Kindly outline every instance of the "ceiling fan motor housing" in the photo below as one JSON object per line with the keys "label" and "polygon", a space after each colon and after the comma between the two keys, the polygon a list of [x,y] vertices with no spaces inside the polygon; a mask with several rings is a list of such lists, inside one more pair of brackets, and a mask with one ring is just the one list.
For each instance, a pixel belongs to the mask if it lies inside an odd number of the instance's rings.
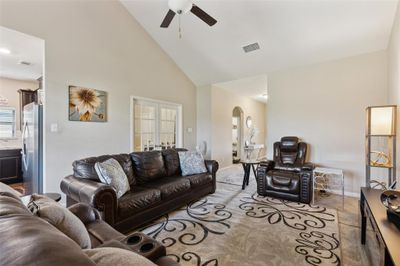
{"label": "ceiling fan motor housing", "polygon": [[193,5],[191,1],[189,0],[169,0],[168,3],[169,8],[173,11],[178,14],[183,14],[188,13],[191,9]]}

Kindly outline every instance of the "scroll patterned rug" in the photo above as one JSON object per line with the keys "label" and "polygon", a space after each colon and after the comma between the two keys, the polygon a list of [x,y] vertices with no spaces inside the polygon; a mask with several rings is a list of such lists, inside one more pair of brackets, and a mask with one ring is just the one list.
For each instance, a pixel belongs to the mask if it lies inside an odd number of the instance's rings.
{"label": "scroll patterned rug", "polygon": [[220,175],[217,185],[217,192],[161,218],[141,229],[145,233],[162,242],[167,247],[168,255],[183,265],[213,266],[218,265],[341,265],[338,219],[336,210],[317,206],[258,196],[256,192],[254,176],[249,185],[243,192],[239,184],[242,180],[229,180],[233,183],[226,182]]}

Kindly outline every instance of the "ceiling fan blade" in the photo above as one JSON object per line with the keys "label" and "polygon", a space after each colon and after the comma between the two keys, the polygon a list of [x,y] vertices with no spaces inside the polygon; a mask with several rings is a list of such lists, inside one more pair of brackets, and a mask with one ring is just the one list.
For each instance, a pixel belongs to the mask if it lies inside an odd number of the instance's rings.
{"label": "ceiling fan blade", "polygon": [[172,21],[175,15],[175,12],[171,10],[169,10],[161,24],[160,27],[164,28],[168,28],[168,27]]}
{"label": "ceiling fan blade", "polygon": [[217,20],[216,20],[204,11],[197,6],[193,4],[191,11],[191,12],[202,20],[210,26],[212,26],[217,23]]}

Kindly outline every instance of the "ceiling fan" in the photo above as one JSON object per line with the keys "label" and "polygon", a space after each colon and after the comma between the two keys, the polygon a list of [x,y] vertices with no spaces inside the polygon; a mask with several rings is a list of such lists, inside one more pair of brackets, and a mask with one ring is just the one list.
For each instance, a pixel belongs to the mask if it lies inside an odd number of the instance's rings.
{"label": "ceiling fan", "polygon": [[160,26],[162,28],[168,28],[168,27],[172,21],[175,15],[176,14],[180,15],[188,13],[189,11],[191,12],[210,26],[213,26],[218,21],[216,20],[189,0],[169,0],[168,2],[169,10],[165,17]]}

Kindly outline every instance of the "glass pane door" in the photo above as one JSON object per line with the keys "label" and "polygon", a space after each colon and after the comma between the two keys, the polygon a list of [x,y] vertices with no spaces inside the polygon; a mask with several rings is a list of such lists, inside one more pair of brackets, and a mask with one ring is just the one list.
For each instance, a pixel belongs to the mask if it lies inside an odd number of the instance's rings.
{"label": "glass pane door", "polygon": [[158,141],[156,136],[157,106],[150,103],[136,102],[134,106],[135,110],[134,111],[134,151],[146,151],[153,150]]}
{"label": "glass pane door", "polygon": [[178,111],[176,107],[172,107],[162,106],[160,108],[160,144],[162,149],[170,148],[174,148],[176,147],[177,139],[177,117]]}

